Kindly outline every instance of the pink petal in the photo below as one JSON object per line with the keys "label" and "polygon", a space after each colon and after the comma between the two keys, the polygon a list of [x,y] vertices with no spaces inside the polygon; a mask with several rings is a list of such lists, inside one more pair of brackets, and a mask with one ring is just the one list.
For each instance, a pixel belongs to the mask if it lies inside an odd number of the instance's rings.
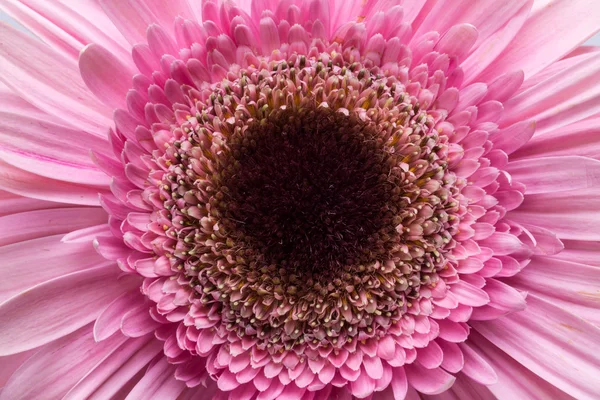
{"label": "pink petal", "polygon": [[40,38],[54,49],[74,60],[78,58],[79,52],[84,45],[92,42],[101,44],[125,60],[127,56],[126,49],[122,46],[123,40],[119,41],[118,33],[106,26],[99,26],[100,22],[106,23],[106,17],[96,11],[92,23],[77,12],[77,7],[69,6],[60,2],[41,2],[33,0],[5,0],[3,6],[4,11],[10,15],[23,25],[36,36]]}
{"label": "pink petal", "polygon": [[435,48],[436,51],[456,57],[459,61],[465,58],[471,48],[477,40],[478,36],[478,31],[472,24],[460,24],[452,27],[441,37]]}
{"label": "pink petal", "polygon": [[0,157],[11,164],[39,175],[68,182],[107,186],[111,180],[91,160],[89,154],[90,148],[103,153],[109,151],[108,142],[104,139],[74,128],[59,119],[37,109],[13,93],[2,93],[0,103]]}
{"label": "pink petal", "polygon": [[408,387],[407,377],[405,371],[403,367],[393,368],[393,372],[391,384],[392,389],[393,393],[395,399],[404,399],[406,395]]}
{"label": "pink petal", "polygon": [[589,189],[548,193],[542,193],[526,196],[525,200],[519,208],[508,213],[507,218],[520,223],[533,225],[548,229],[556,233],[560,239],[583,240],[600,240],[600,232],[597,228],[600,224],[600,202],[589,200],[600,197],[600,186]]}
{"label": "pink petal", "polygon": [[483,290],[476,287],[468,283],[462,280],[450,286],[453,294],[458,300],[462,304],[470,306],[481,306],[487,304],[490,300],[487,293]]}
{"label": "pink petal", "polygon": [[127,396],[125,400],[142,400],[151,398],[169,400],[176,400],[186,387],[185,383],[175,379],[174,374],[175,366],[169,363],[165,357],[163,357],[148,369],[142,378],[135,386]]}
{"label": "pink petal", "polygon": [[156,18],[141,1],[135,0],[100,0],[99,2],[105,13],[127,40],[132,45],[146,41],[146,29],[151,23],[156,22]]}
{"label": "pink petal", "polygon": [[443,360],[441,366],[449,372],[454,373],[458,373],[462,368],[464,364],[464,357],[460,348],[458,344],[446,341],[441,339],[437,339],[436,341],[443,352]]}
{"label": "pink petal", "polygon": [[595,116],[546,133],[533,138],[524,146],[512,155],[512,159],[534,157],[563,156],[569,156],[576,155],[594,158],[600,157],[600,143],[597,139],[600,134],[600,118]]}
{"label": "pink petal", "polygon": [[426,369],[417,363],[413,363],[404,367],[408,381],[413,388],[424,394],[432,395],[441,393],[449,389],[455,381],[455,377],[447,373],[442,368],[430,369]]}
{"label": "pink petal", "polygon": [[[100,266],[108,267],[111,263],[94,253],[89,243],[67,244],[61,242],[62,234],[34,239],[0,247],[0,273],[2,277],[0,281],[0,302],[4,301],[13,296],[37,285],[55,278],[75,272]],[[40,269],[40,265],[45,266]]]}
{"label": "pink petal", "polygon": [[432,369],[436,368],[440,366],[444,357],[444,354],[440,346],[434,341],[432,341],[423,348],[417,349],[417,361],[424,367],[428,369]]}
{"label": "pink petal", "polygon": [[469,338],[469,345],[483,358],[492,366],[498,378],[498,383],[487,387],[497,398],[520,399],[541,399],[572,400],[573,398],[560,390],[551,383],[543,380],[501,350],[482,336],[479,332],[474,331]]}
{"label": "pink petal", "polygon": [[[40,349],[32,349],[32,350],[3,357],[0,357],[0,387],[3,388],[14,373],[15,371],[19,369],[22,364],[27,361],[30,357],[36,353]],[[2,390],[0,390],[0,397]]]}
{"label": "pink petal", "polygon": [[526,310],[496,320],[483,322],[472,322],[472,326],[487,339],[534,373],[547,380],[560,389],[577,398],[595,398],[598,386],[597,367],[600,363],[600,350],[597,340],[600,334],[600,329],[568,312],[530,294],[528,298]]}
{"label": "pink petal", "polygon": [[357,398],[362,399],[367,397],[372,394],[375,389],[376,384],[375,380],[370,377],[366,372],[363,366],[361,373],[355,381],[350,383],[350,388],[353,395]]}
{"label": "pink petal", "polygon": [[510,154],[516,151],[530,141],[534,134],[536,129],[536,123],[533,121],[522,121],[501,130],[493,134],[490,138],[494,145],[495,149],[503,150],[506,154]]}
{"label": "pink petal", "polygon": [[[4,38],[0,46],[0,59],[3,66],[3,73],[0,78],[5,84],[27,101],[50,114],[60,118],[76,127],[101,136],[106,135],[106,127],[111,124],[109,111],[101,105],[87,89],[79,76],[79,72],[71,62],[56,53],[39,41],[4,25],[0,29],[0,36]],[[31,54],[36,54],[35,58],[31,58]]]}
{"label": "pink petal", "polygon": [[69,204],[90,205],[99,206],[98,193],[106,192],[105,190],[56,180],[39,176],[16,168],[0,160],[0,189],[26,197],[42,200]]}
{"label": "pink petal", "polygon": [[563,241],[565,248],[564,250],[554,256],[553,258],[589,265],[597,267],[600,266],[600,259],[597,257],[600,252],[600,242],[578,241],[571,241],[567,240]]}
{"label": "pink petal", "polygon": [[[511,16],[502,28],[495,32],[481,43],[460,66],[465,71],[465,84],[468,84],[475,80],[480,73],[487,67],[495,62],[495,60],[510,43],[526,21],[529,14],[531,5],[530,2],[518,2],[517,7],[513,7],[513,10],[518,8],[522,4],[517,13]],[[485,27],[488,24],[482,24],[481,28]]]}
{"label": "pink petal", "polygon": [[19,242],[57,234],[61,233],[65,233],[84,228],[89,226],[106,222],[107,218],[106,213],[102,210],[98,208],[89,208],[78,207],[74,208],[61,208],[31,211],[0,217],[0,247]]}
{"label": "pink petal", "polygon": [[528,119],[535,119],[537,124],[536,135],[553,130],[596,114],[600,111],[600,84],[594,84],[600,80],[600,53],[592,56],[587,56],[581,61],[555,76],[550,76],[545,80],[514,97],[504,104],[505,109],[503,117],[500,121],[500,126],[504,127]]}
{"label": "pink petal", "polygon": [[502,310],[513,312],[521,311],[526,308],[526,303],[523,295],[510,286],[498,280],[489,277],[486,281],[486,285],[484,289],[490,298],[489,306]]}
{"label": "pink petal", "polygon": [[79,67],[81,75],[88,88],[105,104],[112,108],[121,108],[126,107],[126,103],[125,98],[127,93],[132,86],[132,78],[134,74],[133,65],[128,65],[123,63],[107,50],[99,45],[95,44],[88,44],[81,52],[79,59]]}
{"label": "pink petal", "polygon": [[[504,51],[479,78],[484,81],[491,76],[497,76],[503,73],[517,69],[522,69],[528,78],[560,58],[592,36],[598,29],[597,21],[600,20],[600,11],[595,0],[583,0],[576,3],[566,0],[554,1],[531,16]],[[579,21],[575,25],[570,21]],[[546,29],[551,25],[553,29]]]}
{"label": "pink petal", "polygon": [[[162,350],[161,342],[152,337],[145,337],[143,338],[127,340],[119,349],[111,354],[93,369],[88,372],[77,384],[73,386],[63,398],[65,400],[92,399],[110,398],[115,393],[130,379],[135,375]],[[110,388],[106,387],[110,384]]]}
{"label": "pink petal", "polygon": [[125,314],[143,304],[144,299],[138,288],[131,291],[124,293],[109,304],[99,315],[95,322],[93,331],[95,340],[100,341],[104,340],[112,335],[120,329],[122,319]]}
{"label": "pink petal", "polygon": [[600,184],[600,161],[589,158],[576,156],[566,156],[564,157],[547,157],[514,161],[509,163],[507,170],[517,181],[526,185],[526,194],[544,193],[571,190],[591,188]]}
{"label": "pink petal", "polygon": [[3,399],[54,399],[61,398],[84,376],[106,357],[122,345],[127,339],[122,336],[116,336],[101,343],[96,343],[93,339],[90,327],[85,327],[46,346],[36,353],[34,357],[29,358],[12,376],[4,388],[1,395]]}
{"label": "pink petal", "polygon": [[464,356],[464,366],[462,370],[463,373],[479,383],[486,385],[491,385],[497,383],[498,378],[493,368],[479,355],[477,351],[472,348],[466,343],[458,344],[461,349]]}
{"label": "pink petal", "polygon": [[600,315],[597,310],[600,299],[600,275],[598,268],[563,260],[556,259],[552,257],[534,257],[527,267],[509,281],[510,285],[522,290],[527,291],[546,301],[570,312],[595,324],[600,326]]}
{"label": "pink petal", "polygon": [[100,312],[98,304],[109,302],[116,297],[133,286],[137,280],[122,279],[117,280],[120,270],[113,265],[108,265],[88,269],[68,274],[35,286],[13,297],[0,305],[0,318],[3,322],[0,332],[0,354],[5,355],[16,353],[34,348],[50,342],[70,333],[93,321]]}
{"label": "pink petal", "polygon": [[25,197],[5,191],[0,190],[0,216],[3,216],[30,211],[65,207],[66,204],[38,200]]}

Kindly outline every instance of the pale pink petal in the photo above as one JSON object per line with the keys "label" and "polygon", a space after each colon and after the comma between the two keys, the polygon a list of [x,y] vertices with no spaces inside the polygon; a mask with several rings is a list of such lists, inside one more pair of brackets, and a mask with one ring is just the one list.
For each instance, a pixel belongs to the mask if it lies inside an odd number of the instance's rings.
{"label": "pale pink petal", "polygon": [[148,337],[127,340],[117,351],[112,353],[77,382],[62,399],[66,400],[93,399],[109,399],[113,395],[131,378],[144,368],[146,364],[152,360],[162,349],[161,342],[150,336]]}
{"label": "pale pink petal", "polygon": [[99,363],[122,345],[127,339],[123,336],[115,336],[109,340],[97,344],[93,339],[90,325],[45,346],[28,359],[10,378],[0,396],[1,400],[24,399],[60,399],[84,376]]}
{"label": "pale pink petal", "polygon": [[435,48],[436,51],[456,57],[460,61],[465,58],[471,48],[477,40],[478,36],[478,31],[473,25],[467,24],[460,24],[452,27],[441,37]]}
{"label": "pale pink petal", "polygon": [[[65,0],[60,0],[60,2],[66,5],[70,9],[74,11],[86,20],[90,25],[94,25],[99,30],[107,35],[107,37],[113,40],[126,50],[131,49],[128,43],[111,21],[104,13],[100,5],[97,1]],[[90,41],[100,44],[107,48],[112,48],[96,38]]]}
{"label": "pale pink petal", "polygon": [[0,99],[0,156],[7,162],[35,174],[69,182],[107,186],[111,181],[92,161],[89,155],[90,149],[104,153],[110,151],[107,140],[73,128],[66,123],[37,109],[13,93],[2,93]]}
{"label": "pale pink petal", "polygon": [[67,204],[63,204],[56,202],[51,202],[34,199],[20,196],[20,195],[11,193],[6,191],[0,190],[0,216],[4,216],[19,213],[30,211],[39,210],[58,208],[62,208],[68,206]]}
{"label": "pale pink petal", "polygon": [[[531,1],[521,1],[514,9],[519,8],[516,14],[512,15],[505,25],[488,37],[472,51],[468,58],[460,65],[465,73],[465,85],[474,81],[480,73],[494,61],[510,43],[525,23],[530,11]],[[480,26],[482,30],[489,24],[485,23]],[[509,2],[494,2],[496,4],[507,3]],[[495,79],[495,76],[490,79]]]}
{"label": "pale pink petal", "polygon": [[143,304],[144,297],[141,294],[138,288],[136,288],[129,292],[125,293],[118,297],[103,310],[95,321],[93,332],[96,341],[101,341],[111,336],[121,328],[121,321],[125,314]]}
{"label": "pale pink petal", "polygon": [[487,304],[490,300],[489,296],[485,291],[474,286],[468,283],[463,280],[461,280],[451,286],[451,291],[453,295],[457,298],[459,302],[465,305],[472,306],[481,306]]}
{"label": "pale pink petal", "polygon": [[510,154],[516,151],[527,143],[533,136],[536,129],[536,125],[535,121],[530,120],[528,121],[522,121],[508,127],[500,130],[492,135],[490,139],[494,144],[495,149],[503,150],[506,154]]}
{"label": "pale pink petal", "polygon": [[600,158],[600,142],[598,138],[600,135],[600,118],[595,116],[532,138],[528,143],[512,155],[513,159],[520,158],[558,156],[567,156],[576,155],[596,158]]}
{"label": "pale pink petal", "polygon": [[596,84],[600,79],[600,53],[593,56],[588,57],[557,75],[549,77],[544,81],[514,97],[504,104],[505,110],[499,125],[503,127],[528,119],[536,119],[536,134],[538,135],[583,119],[600,112],[600,84]]}
{"label": "pale pink petal", "polygon": [[572,400],[573,398],[563,392],[551,383],[543,380],[501,350],[482,336],[479,332],[474,331],[469,338],[469,345],[492,366],[498,378],[498,383],[487,387],[498,399],[541,399],[564,400]]}
{"label": "pale pink petal", "polygon": [[577,156],[547,157],[531,159],[526,159],[510,162],[507,167],[507,170],[515,180],[526,185],[526,195],[538,193],[542,193],[591,188],[600,185],[600,161],[589,158]]}
{"label": "pale pink petal", "polygon": [[404,399],[406,395],[408,387],[407,376],[406,378],[406,373],[403,367],[399,367],[397,368],[393,368],[393,371],[391,385],[393,393],[395,399]]}
{"label": "pale pink petal", "polygon": [[153,398],[164,400],[175,400],[183,391],[186,387],[185,383],[174,378],[174,370],[176,367],[168,362],[166,358],[161,358],[158,362],[150,367],[141,379],[126,397],[126,400],[139,400]]}
{"label": "pale pink petal", "polygon": [[98,0],[106,14],[131,45],[146,42],[146,29],[152,22],[157,22],[155,17],[145,5],[141,1],[135,0]]}
{"label": "pale pink petal", "polygon": [[0,189],[23,196],[41,200],[71,204],[86,205],[91,205],[95,206],[99,205],[98,194],[107,190],[77,184],[60,181],[32,174],[32,173],[18,169],[11,165],[0,161]]}
{"label": "pale pink petal", "polygon": [[[575,2],[568,0],[557,0],[536,12],[529,18],[506,49],[486,70],[479,78],[485,81],[487,78],[518,69],[522,69],[525,73],[526,79],[566,54],[592,36],[599,28],[597,22],[600,18],[600,11],[595,0],[583,0]],[[571,22],[578,21],[577,25]],[[552,29],[548,29],[551,25]]]}
{"label": "pale pink petal", "polygon": [[[0,388],[4,387],[9,379],[18,368],[40,349],[32,349],[32,350],[3,357],[0,357]],[[1,397],[1,389],[0,391],[0,399]]]}
{"label": "pale pink petal", "polygon": [[563,242],[565,249],[552,257],[554,258],[593,266],[600,267],[600,259],[597,254],[600,254],[600,242],[580,241],[565,240]]}
{"label": "pale pink petal", "polygon": [[101,310],[97,305],[110,301],[129,289],[137,283],[137,279],[117,279],[120,271],[116,266],[110,264],[105,266],[91,268],[65,275],[33,287],[13,297],[0,305],[0,320],[4,321],[0,329],[0,354],[5,355],[12,354],[31,349],[53,341],[82,327],[95,319]]}
{"label": "pale pink petal", "polygon": [[461,373],[463,373],[472,379],[482,384],[487,385],[495,384],[498,379],[493,367],[489,364],[470,346],[466,343],[461,343],[459,346],[464,356],[464,366]]}
{"label": "pale pink petal", "polygon": [[106,49],[99,45],[95,44],[90,44],[82,49],[79,59],[79,67],[82,78],[88,87],[103,103],[112,108],[123,108],[127,106],[125,98],[132,85],[132,78],[134,74],[134,68],[133,63],[126,64],[122,62]]}
{"label": "pale pink petal", "polygon": [[[9,215],[0,218],[0,246],[4,246],[23,241],[69,232],[91,226],[97,224],[105,223],[107,219],[106,213],[101,208],[75,207],[73,208],[61,208],[31,211]],[[4,261],[8,259],[3,257]]]}
{"label": "pale pink petal", "polygon": [[413,363],[404,367],[410,385],[419,392],[432,395],[441,393],[449,389],[455,381],[455,377],[447,373],[442,368],[430,369],[426,369],[417,363]]}
{"label": "pale pink petal", "polygon": [[[133,388],[145,373],[144,367],[161,352],[162,348],[161,343],[157,340],[152,340],[133,356],[122,363],[117,371],[105,379],[89,398],[89,400],[99,400],[117,398],[124,398]],[[73,389],[77,391],[77,386]],[[79,382],[80,385],[84,380]]]}
{"label": "pale pink petal", "polygon": [[[17,20],[35,35],[40,38],[54,49],[74,60],[78,59],[80,48],[89,43],[97,43],[111,50],[116,55],[123,59],[128,59],[126,50],[122,42],[110,35],[115,32],[105,32],[98,24],[98,19],[102,20],[102,15],[95,14],[93,22],[89,21],[69,6],[57,1],[15,0],[3,0],[0,6],[8,14]],[[91,3],[85,1],[79,3]]]}
{"label": "pale pink petal", "polygon": [[537,194],[526,196],[525,200],[519,208],[508,213],[508,218],[520,223],[535,225],[548,229],[556,233],[560,239],[583,240],[600,240],[600,232],[598,228],[600,221],[600,203],[596,201],[590,201],[590,198],[597,198],[600,194],[600,186],[589,189]]}
{"label": "pale pink petal", "polygon": [[528,369],[567,393],[577,398],[594,398],[600,383],[600,379],[596,373],[600,360],[600,346],[597,340],[600,334],[600,329],[568,312],[530,294],[527,299],[527,309],[493,321],[479,322],[472,322],[472,326],[487,339],[504,351]]}
{"label": "pale pink petal", "polygon": [[[4,39],[0,44],[0,59],[3,66],[3,72],[0,76],[0,80],[26,100],[42,110],[67,122],[75,127],[100,136],[105,137],[107,127],[111,125],[110,111],[98,102],[85,86],[75,65],[37,40],[6,26],[2,25],[0,29],[0,36]],[[30,56],[35,53],[35,57]]]}
{"label": "pale pink petal", "polygon": [[508,280],[510,285],[533,294],[539,297],[597,325],[600,325],[600,314],[598,310],[600,299],[600,271],[595,267],[568,261],[556,259],[552,257],[534,257],[527,267],[520,273]]}
{"label": "pale pink petal", "polygon": [[90,242],[86,243],[70,244],[61,243],[61,235],[50,236],[38,238],[0,247],[0,273],[2,277],[0,281],[0,302],[4,301],[13,296],[27,289],[52,279],[78,271],[81,271],[103,265],[107,267],[110,263],[94,252]]}

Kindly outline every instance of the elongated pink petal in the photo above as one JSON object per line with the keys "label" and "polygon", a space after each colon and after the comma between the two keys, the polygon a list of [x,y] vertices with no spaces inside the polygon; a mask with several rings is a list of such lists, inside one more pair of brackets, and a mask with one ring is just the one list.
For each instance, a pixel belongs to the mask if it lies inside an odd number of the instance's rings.
{"label": "elongated pink petal", "polygon": [[186,387],[184,382],[176,380],[173,375],[175,366],[167,362],[166,358],[162,358],[157,363],[150,367],[143,377],[130,392],[125,400],[140,400],[150,398],[154,398],[168,400],[176,400]]}
{"label": "elongated pink petal", "polygon": [[123,316],[133,309],[137,309],[139,305],[143,304],[143,297],[137,288],[129,292],[123,294],[110,303],[99,315],[95,322],[93,331],[95,340],[100,341],[104,340],[112,335],[120,329]]}
{"label": "elongated pink petal", "polygon": [[519,208],[510,212],[508,218],[517,222],[539,226],[555,232],[560,239],[583,240],[600,240],[600,233],[597,228],[600,223],[600,203],[596,201],[590,201],[590,198],[597,198],[600,194],[600,186],[589,189],[550,193],[542,193],[526,196],[525,200]]}
{"label": "elongated pink petal", "polygon": [[498,383],[487,387],[494,394],[496,398],[521,399],[544,399],[571,400],[574,398],[566,394],[551,383],[544,380],[526,368],[497,347],[476,331],[474,331],[469,338],[469,345],[492,366],[498,378]]}
{"label": "elongated pink petal", "polygon": [[600,350],[597,338],[600,334],[600,329],[568,312],[530,294],[527,300],[527,309],[518,313],[514,313],[497,320],[482,322],[472,322],[473,327],[487,339],[504,351],[524,366],[565,392],[577,398],[594,398],[600,382],[595,369],[600,363]]}
{"label": "elongated pink petal", "polygon": [[[33,349],[28,351],[7,356],[0,357],[0,387],[3,388],[14,373],[29,358],[36,353],[40,349]],[[2,392],[0,389],[0,394]]]}
{"label": "elongated pink petal", "polygon": [[[486,70],[479,78],[484,80],[493,75],[497,76],[503,73],[517,69],[522,69],[527,77],[531,76],[569,52],[595,33],[599,28],[597,22],[600,18],[600,10],[594,0],[583,0],[575,3],[569,0],[557,0],[533,14],[527,21],[503,53]],[[578,21],[575,27],[571,21]],[[551,25],[553,29],[546,29]]]}
{"label": "elongated pink petal", "polygon": [[[97,305],[111,300],[130,288],[138,281],[129,279],[117,280],[120,270],[110,263],[109,265],[92,268],[62,276],[33,287],[13,297],[0,305],[0,320],[4,321],[0,329],[0,354],[4,355],[16,353],[34,348],[50,342],[74,331],[94,320],[101,310]],[[112,283],[107,286],[107,281]]]}
{"label": "elongated pink petal", "polygon": [[[479,74],[495,60],[510,43],[518,33],[525,23],[529,16],[532,0],[519,2],[521,5],[516,14],[512,15],[505,25],[488,37],[470,53],[469,57],[461,64],[461,68],[465,71],[465,85],[475,81]],[[481,24],[480,29],[484,29],[488,24]],[[496,78],[495,75],[491,80]],[[518,6],[513,8],[515,10]]]}
{"label": "elongated pink petal", "polygon": [[0,216],[5,216],[29,211],[49,209],[58,208],[62,208],[69,205],[56,202],[51,202],[34,199],[20,196],[20,195],[1,190],[0,191]]}
{"label": "elongated pink petal", "polygon": [[106,14],[131,45],[139,43],[145,42],[146,36],[146,29],[151,23],[156,22],[156,19],[148,9],[142,2],[134,0],[100,0],[99,2]]}
{"label": "elongated pink petal", "polygon": [[488,364],[473,348],[466,343],[461,343],[459,346],[464,356],[464,366],[461,373],[463,373],[472,379],[482,384],[487,385],[495,384],[498,379],[493,367]]}
{"label": "elongated pink petal", "polygon": [[455,380],[455,377],[447,373],[442,368],[431,369],[427,369],[416,363],[404,366],[408,380],[408,381],[413,388],[422,393],[432,395],[442,393],[452,386]]}
{"label": "elongated pink petal", "polygon": [[[110,398],[125,383],[127,379],[132,377],[142,370],[147,363],[158,354],[162,347],[160,342],[151,336],[135,339],[129,339],[116,351],[111,354],[83,377],[75,384],[63,398],[71,400],[99,398]],[[107,388],[110,383],[111,387]]]}
{"label": "elongated pink petal", "polygon": [[77,6],[63,4],[63,2],[41,2],[33,0],[3,0],[0,6],[6,12],[18,21],[34,34],[56,50],[76,61],[79,55],[79,51],[88,43],[97,43],[109,49],[123,59],[128,59],[123,40],[119,41],[117,35],[105,26],[99,26],[99,22],[107,19],[100,13],[96,12],[93,21],[89,21],[76,11]]}
{"label": "elongated pink petal", "polygon": [[123,336],[115,336],[109,340],[97,344],[93,339],[90,326],[82,328],[44,347],[25,362],[7,383],[0,395],[0,400],[19,399],[39,399],[46,398],[51,399],[62,398],[76,383],[99,363],[116,350],[128,339]]}
{"label": "elongated pink petal", "polygon": [[26,197],[47,201],[71,204],[99,206],[98,194],[107,190],[72,183],[64,182],[32,174],[32,173],[18,169],[13,166],[0,160],[0,189]]}
{"label": "elongated pink petal", "polygon": [[600,325],[600,316],[598,312],[598,307],[600,303],[600,275],[597,267],[556,259],[552,257],[534,257],[525,269],[508,281],[511,285],[520,289],[534,294],[539,297],[597,325]]}
{"label": "elongated pink petal", "polygon": [[[0,44],[0,59],[3,66],[3,72],[0,76],[0,80],[23,98],[42,110],[63,120],[75,127],[100,136],[105,137],[106,133],[106,127],[111,125],[110,111],[100,104],[84,85],[75,66],[69,61],[51,50],[39,41],[25,34],[5,26],[0,26],[0,36],[4,39]],[[32,53],[37,56],[31,58]]]}
{"label": "elongated pink petal", "polygon": [[577,63],[558,74],[550,77],[509,100],[504,104],[505,110],[499,126],[508,126],[527,119],[536,119],[536,134],[541,134],[567,125],[591,116],[600,112],[600,84],[595,83],[600,80],[600,54],[595,54],[590,57],[583,57],[582,61]]}
{"label": "elongated pink petal", "polygon": [[104,153],[110,151],[107,140],[73,128],[68,124],[55,117],[47,114],[34,107],[13,93],[2,93],[0,100],[0,156],[7,162],[20,168],[39,175],[68,182],[107,186],[111,181],[90,159],[89,153],[90,149]]}
{"label": "elongated pink petal", "polygon": [[61,208],[31,211],[9,215],[4,217],[0,217],[0,246],[4,246],[22,241],[69,232],[87,227],[89,226],[106,222],[107,216],[105,212],[99,208],[90,208],[75,207],[73,208]]}
{"label": "elongated pink petal", "polygon": [[577,155],[595,158],[600,158],[600,141],[597,140],[600,133],[600,119],[597,115],[589,118],[532,138],[528,143],[512,155],[513,159],[527,158],[532,157],[567,156]]}
{"label": "elongated pink petal", "polygon": [[82,77],[87,86],[103,103],[112,108],[123,108],[127,106],[125,99],[127,92],[132,88],[132,78],[134,74],[134,68],[133,63],[125,64],[118,59],[106,49],[99,45],[95,44],[90,44],[81,50],[79,61],[79,69]]}
{"label": "elongated pink petal", "polygon": [[103,265],[106,266],[111,264],[94,252],[91,243],[66,244],[60,242],[62,235],[51,236],[38,238],[0,247],[0,257],[2,261],[0,265],[0,272],[3,278],[0,282],[0,303],[19,293],[49,280],[75,272]]}
{"label": "elongated pink petal", "polygon": [[564,157],[548,157],[520,160],[509,163],[507,170],[517,181],[526,185],[526,194],[544,193],[569,190],[586,189],[600,185],[600,161],[589,158],[576,156],[566,156]]}

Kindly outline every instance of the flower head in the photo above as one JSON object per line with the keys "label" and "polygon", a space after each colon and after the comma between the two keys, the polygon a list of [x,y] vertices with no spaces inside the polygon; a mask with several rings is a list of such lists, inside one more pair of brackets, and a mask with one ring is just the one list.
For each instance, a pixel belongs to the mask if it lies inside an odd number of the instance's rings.
{"label": "flower head", "polygon": [[[596,138],[590,141],[600,110],[600,58],[596,48],[570,51],[600,28],[598,10],[588,1],[512,1],[490,5],[459,1],[387,1],[341,2],[337,0],[160,2],[118,1],[39,4],[23,0],[2,5],[50,46],[3,27],[0,54],[6,61],[6,117],[0,151],[4,216],[0,220],[8,283],[2,288],[0,353],[16,366],[0,398],[228,398],[232,399],[403,398],[444,394],[465,397],[592,398],[596,386],[598,319],[594,301],[600,276],[596,259],[600,162]],[[550,23],[563,35],[558,43],[538,43]],[[59,368],[34,385],[24,384],[56,362]],[[43,391],[60,374],[59,383]],[[40,64],[29,65],[33,53]],[[552,366],[558,356],[565,365]]]}

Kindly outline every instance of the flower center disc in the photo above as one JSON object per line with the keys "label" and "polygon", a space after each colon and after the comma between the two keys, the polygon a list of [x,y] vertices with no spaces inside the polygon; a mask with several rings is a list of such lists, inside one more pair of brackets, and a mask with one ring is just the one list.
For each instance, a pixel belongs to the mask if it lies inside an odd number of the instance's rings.
{"label": "flower center disc", "polygon": [[181,272],[176,282],[191,287],[189,316],[198,315],[194,323],[197,329],[209,329],[223,341],[254,341],[258,348],[277,354],[291,349],[300,355],[312,348],[356,346],[356,341],[383,335],[410,310],[431,309],[429,298],[447,264],[446,252],[456,244],[452,238],[458,228],[462,185],[448,169],[448,140],[434,129],[434,120],[393,76],[357,63],[347,64],[338,55],[335,62],[294,57],[240,72],[217,85],[188,93],[195,103],[188,112],[180,114],[181,128],[175,130],[163,156],[156,162],[163,169],[154,175],[161,182],[159,196],[162,206],[154,215],[172,240],[156,242],[155,251]]}
{"label": "flower center disc", "polygon": [[320,274],[324,278],[335,279],[343,267],[373,262],[389,251],[392,244],[391,238],[397,236],[394,221],[400,205],[401,182],[392,173],[394,158],[384,147],[381,140],[373,129],[355,117],[338,113],[326,108],[298,110],[284,110],[274,113],[263,123],[252,123],[243,134],[234,136],[229,143],[230,151],[222,178],[218,182],[221,200],[217,205],[227,236],[253,249],[254,259],[274,267],[278,265],[286,268],[289,273],[300,273],[305,278],[313,278],[312,274]]}

